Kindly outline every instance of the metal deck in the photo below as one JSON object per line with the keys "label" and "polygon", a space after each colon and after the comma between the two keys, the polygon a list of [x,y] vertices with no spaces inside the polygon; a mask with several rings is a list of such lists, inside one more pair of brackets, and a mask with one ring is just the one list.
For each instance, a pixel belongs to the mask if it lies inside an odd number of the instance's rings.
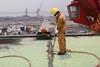
{"label": "metal deck", "polygon": [[[1,44],[0,47],[0,67],[44,67],[48,67],[48,59],[47,48],[48,40],[36,40],[35,37],[31,38],[30,37],[28,38],[22,38],[20,42],[15,44],[15,43],[11,45],[9,44]],[[79,66],[84,67],[95,67],[95,66],[98,62],[98,60],[94,57],[91,55],[80,53],[67,53],[67,54],[62,56],[54,55],[54,59],[53,63],[54,67],[81,67]],[[84,37],[68,37],[66,38],[67,42],[67,47],[71,49],[71,50],[84,51],[88,52],[93,53],[100,57],[100,36],[88,36]],[[55,52],[58,51],[58,44],[56,39],[55,47],[54,50]],[[30,66],[29,66],[29,62],[32,65]],[[10,54],[10,58],[9,56]]]}

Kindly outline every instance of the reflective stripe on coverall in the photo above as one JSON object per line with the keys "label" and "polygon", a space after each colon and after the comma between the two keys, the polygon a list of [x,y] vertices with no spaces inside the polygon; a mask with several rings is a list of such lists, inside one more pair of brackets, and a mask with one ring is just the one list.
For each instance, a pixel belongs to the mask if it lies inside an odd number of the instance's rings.
{"label": "reflective stripe on coverall", "polygon": [[64,14],[61,13],[60,15],[56,20],[57,24],[58,36],[58,40],[59,48],[60,52],[66,51],[66,42],[65,38],[66,26],[66,19],[64,15]]}

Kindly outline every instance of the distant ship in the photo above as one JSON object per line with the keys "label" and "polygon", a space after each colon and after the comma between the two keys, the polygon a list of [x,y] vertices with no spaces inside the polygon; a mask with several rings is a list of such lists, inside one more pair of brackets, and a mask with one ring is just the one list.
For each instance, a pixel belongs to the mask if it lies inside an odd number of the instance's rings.
{"label": "distant ship", "polygon": [[26,21],[24,22],[29,21],[38,21],[36,20],[41,21],[45,18],[41,16],[38,16],[40,17],[34,16],[35,17],[29,16],[24,15],[24,16],[11,17],[0,17],[0,22],[22,22]]}

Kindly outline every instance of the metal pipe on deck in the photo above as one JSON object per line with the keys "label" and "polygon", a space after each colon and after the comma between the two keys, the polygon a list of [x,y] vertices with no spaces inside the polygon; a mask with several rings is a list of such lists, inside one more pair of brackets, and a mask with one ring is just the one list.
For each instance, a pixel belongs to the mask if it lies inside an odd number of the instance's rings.
{"label": "metal pipe on deck", "polygon": [[53,66],[54,54],[53,56],[54,52],[53,54],[54,48],[53,50],[54,46],[53,46],[51,41],[49,41],[47,47],[49,48],[47,49],[48,55],[48,67],[55,67]]}

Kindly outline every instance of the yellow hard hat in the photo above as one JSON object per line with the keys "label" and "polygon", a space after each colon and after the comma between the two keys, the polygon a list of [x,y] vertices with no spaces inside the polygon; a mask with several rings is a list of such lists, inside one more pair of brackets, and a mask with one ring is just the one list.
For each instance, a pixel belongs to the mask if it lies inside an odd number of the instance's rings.
{"label": "yellow hard hat", "polygon": [[54,15],[60,10],[57,8],[52,8],[51,10],[51,14]]}

